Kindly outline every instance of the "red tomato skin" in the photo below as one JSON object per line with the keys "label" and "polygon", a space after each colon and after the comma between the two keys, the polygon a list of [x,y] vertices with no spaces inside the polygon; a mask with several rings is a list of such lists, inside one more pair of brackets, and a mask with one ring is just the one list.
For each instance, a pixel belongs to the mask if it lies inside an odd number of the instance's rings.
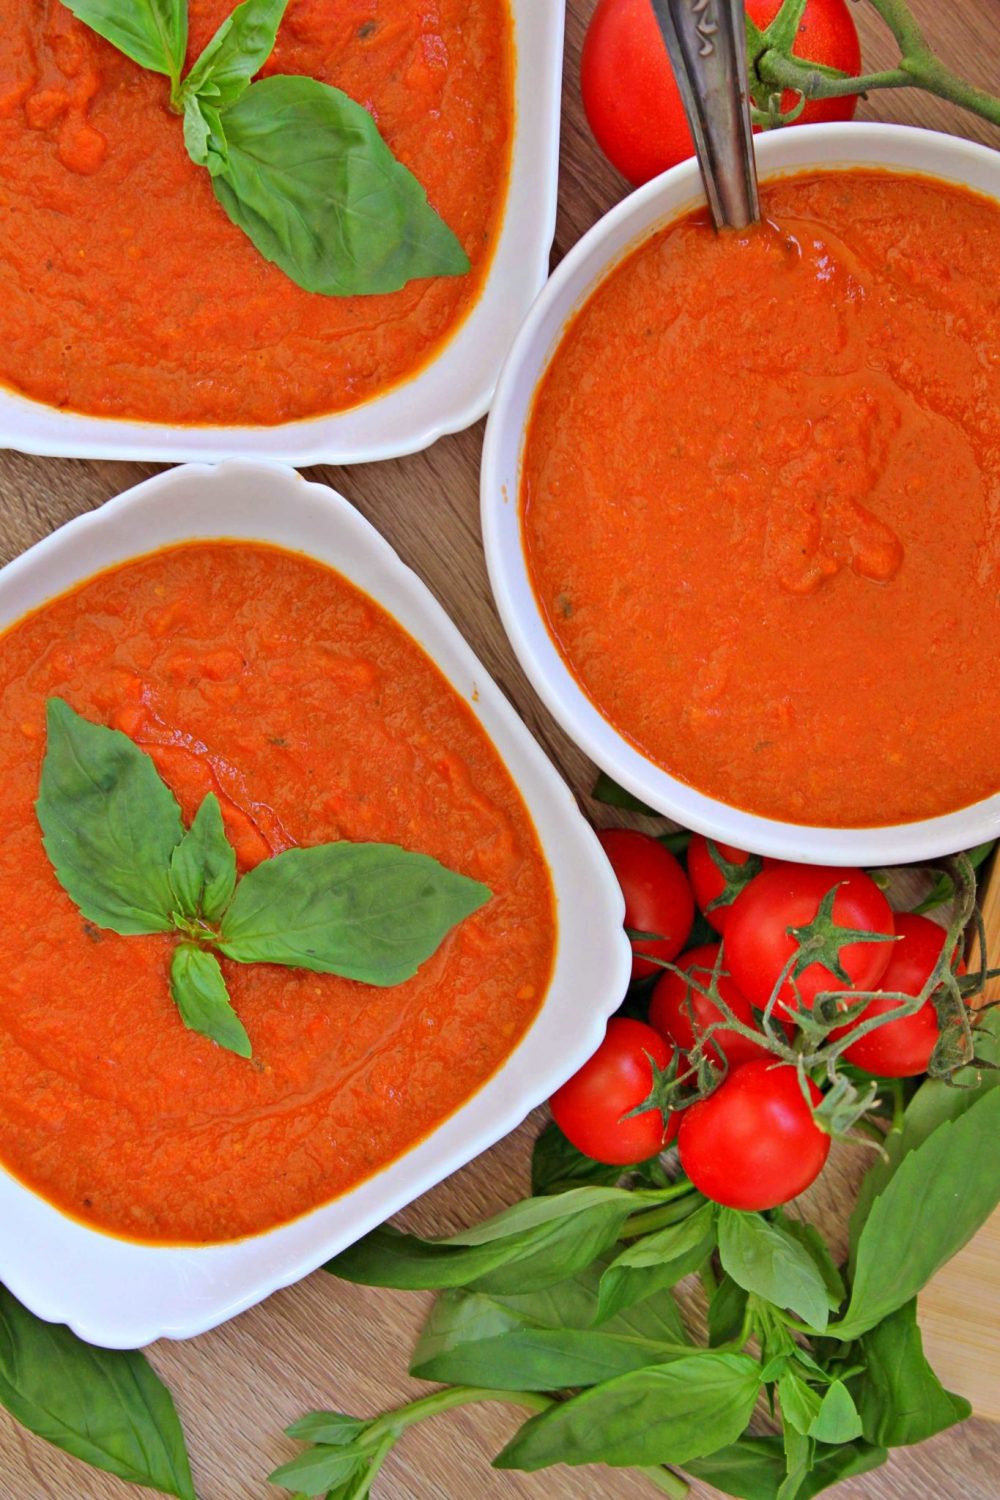
{"label": "red tomato skin", "polygon": [[[898,1021],[889,1023],[855,1042],[843,1055],[850,1062],[879,1077],[908,1077],[925,1073],[940,1035],[934,1003],[929,999],[917,1012]],[[892,947],[889,962],[878,987],[884,991],[918,995],[927,981],[941,953],[946,934],[943,928],[920,914],[901,912],[895,914],[896,931],[901,940]],[[863,1011],[862,1020],[894,1011],[900,1002],[886,1000],[873,1002]],[[829,1033],[833,1040],[842,1036],[852,1027],[843,1027]],[[959,960],[954,967],[959,974],[965,973],[965,965]]]}
{"label": "red tomato skin", "polygon": [[[717,932],[724,935],[732,903],[709,910],[709,906],[723,894],[725,887],[724,877],[708,849],[708,840],[704,835],[694,834],[688,846],[687,855],[687,870],[697,906],[704,917]],[[723,858],[731,864],[744,866],[751,857],[748,852],[713,840]]]}
{"label": "red tomato skin", "polygon": [[[667,970],[656,984],[650,1001],[649,1024],[681,1051],[689,1052],[695,1044],[695,1027],[702,1031],[719,1018],[719,1011],[708,997],[690,988],[678,974]],[[769,1056],[766,1048],[745,1038],[729,1028],[722,1028],[713,1034],[709,1053],[721,1063],[723,1053],[729,1065],[733,1067],[749,1059]],[[720,944],[707,944],[691,950],[680,959],[678,966],[689,972],[694,970],[696,979],[706,985],[715,968]],[[757,1027],[751,1006],[727,974],[720,973],[718,984],[720,994],[736,1017],[747,1026]],[[689,996],[695,1024],[689,1015],[686,1001]]]}
{"label": "red tomato skin", "polygon": [[[710,1199],[733,1209],[756,1211],[772,1208],[799,1195],[817,1178],[828,1157],[831,1139],[815,1125],[793,1067],[757,1059],[734,1069],[711,1096],[683,1110],[678,1140],[681,1164],[694,1185]],[[810,1082],[810,1092],[814,1103],[821,1099],[820,1091]]]}
{"label": "red tomato skin", "polygon": [[[835,884],[839,886],[833,907],[833,918],[840,926],[889,934],[895,933],[894,916],[885,897],[870,878],[859,870],[780,863],[762,871],[741,893],[732,906],[724,946],[726,965],[737,985],[756,1008],[764,1009],[783,967],[797,946],[785,929],[807,925],[815,916],[822,899]],[[889,963],[892,942],[858,942],[843,946],[839,958],[852,982],[848,985],[820,963],[810,964],[796,979],[801,1004],[810,1009],[819,991],[854,988],[862,990],[875,989]],[[798,1007],[790,978],[782,987],[781,998],[792,1012]]]}
{"label": "red tomato skin", "polygon": [[656,839],[642,833],[625,829],[598,830],[598,836],[622,888],[626,909],[624,926],[629,929],[659,934],[663,941],[633,940],[632,979],[637,979],[663,972],[659,965],[642,956],[647,954],[671,962],[683,948],[694,919],[694,900],[690,885],[682,868],[672,853]]}
{"label": "red tomato skin", "polygon": [[[581,65],[581,87],[585,110],[593,133],[605,156],[636,187],[695,153],[678,90],[650,0],[599,0],[585,37]],[[809,0],[793,50],[796,56],[859,74],[861,59],[857,33],[846,0]],[[832,100],[808,102],[797,123],[851,119],[857,106],[857,95]],[[761,29],[776,16],[781,0],[748,0],[747,13]],[[786,90],[781,106],[787,112],[795,103],[795,94]]]}
{"label": "red tomato skin", "polygon": [[557,1125],[577,1149],[597,1161],[615,1165],[632,1165],[657,1155],[676,1135],[679,1122],[676,1114],[670,1115],[665,1129],[660,1111],[652,1109],[630,1119],[621,1118],[648,1097],[652,1087],[651,1057],[659,1069],[667,1067],[674,1051],[654,1029],[641,1022],[624,1018],[611,1018],[602,1044],[588,1062],[551,1097],[550,1108]]}

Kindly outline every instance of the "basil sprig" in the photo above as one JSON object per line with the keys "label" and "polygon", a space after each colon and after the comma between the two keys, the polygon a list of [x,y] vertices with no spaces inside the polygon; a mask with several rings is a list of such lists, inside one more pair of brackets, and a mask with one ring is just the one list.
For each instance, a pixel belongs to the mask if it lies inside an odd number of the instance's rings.
{"label": "basil sprig", "polygon": [[371,295],[397,291],[413,279],[467,274],[471,263],[456,235],[432,208],[419,181],[392,153],[367,110],[340,90],[307,77],[278,75],[251,82],[271,53],[288,0],[244,0],[224,22],[183,79],[187,34],[187,0],[63,0],[73,14],[142,66],[170,77],[172,106],[184,115],[184,143],[193,161],[209,170],[216,198],[233,223],[247,234],[261,254],[306,290],[332,296]]}
{"label": "basil sprig", "polygon": [[386,844],[342,842],[288,850],[262,863],[238,881],[235,854],[226,837],[218,800],[209,794],[186,832],[177,802],[150,759],[128,736],[82,718],[62,699],[47,704],[47,744],[36,808],[45,846],[58,881],[89,923],[126,935],[179,932],[187,939],[173,953],[170,988],[184,1024],[245,1058],[252,1054],[248,1036],[230,1002],[222,970],[212,948],[240,963],[264,962],[342,976],[382,988],[411,978],[456,925],[490,899],[490,889],[441,865],[429,856]]}

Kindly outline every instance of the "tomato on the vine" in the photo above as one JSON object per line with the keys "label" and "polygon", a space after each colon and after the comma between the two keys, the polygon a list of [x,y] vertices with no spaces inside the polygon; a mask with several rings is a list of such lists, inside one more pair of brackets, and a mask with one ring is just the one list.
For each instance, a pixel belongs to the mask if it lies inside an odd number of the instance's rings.
{"label": "tomato on the vine", "polygon": [[[801,1005],[811,1009],[818,992],[844,989],[872,990],[878,985],[890,959],[895,929],[893,913],[885,897],[868,875],[859,870],[781,863],[761,871],[738,897],[729,916],[724,945],[725,963],[738,987],[759,1010],[764,1008],[801,939],[811,936],[816,945],[817,959],[807,964],[797,976],[787,975],[778,997],[791,1013]],[[844,929],[882,935],[881,940],[863,939],[844,942],[837,933]],[[818,917],[825,898],[836,887],[831,922],[824,925]],[[846,977],[838,976],[831,966],[838,961]]]}
{"label": "tomato on the vine", "polygon": [[[696,1031],[703,1034],[709,1026],[721,1019],[719,1008],[709,996],[694,988],[677,973],[668,970],[655,986],[650,1002],[649,1023],[682,1051],[689,1052],[695,1044]],[[766,1047],[723,1025],[713,1032],[708,1047],[709,1055],[721,1062],[723,1054],[730,1067],[754,1057],[768,1056]],[[719,944],[708,944],[691,950],[678,961],[678,966],[706,988],[717,965],[720,948]],[[723,968],[717,979],[718,993],[739,1021],[751,1028],[757,1028],[751,1005]]]}
{"label": "tomato on the vine", "polygon": [[659,1071],[668,1068],[674,1051],[654,1028],[635,1020],[614,1017],[609,1023],[604,1041],[590,1060],[551,1097],[550,1107],[557,1125],[577,1149],[593,1159],[609,1164],[630,1165],[645,1161],[662,1151],[678,1130],[677,1115],[670,1115],[665,1123],[661,1110],[654,1107],[628,1119],[624,1117],[650,1096],[654,1084],[653,1063]]}
{"label": "tomato on the vine", "polygon": [[[762,866],[759,857],[732,846],[715,841],[710,842],[704,835],[693,834],[687,849],[687,870],[698,908],[712,927],[721,934],[725,932],[732,903]],[[712,850],[725,862],[740,872],[727,879]]]}
{"label": "tomato on the vine", "polygon": [[[873,1074],[884,1077],[915,1076],[926,1071],[940,1034],[933,998],[929,998],[914,1014],[885,1024],[853,1043],[843,1054],[846,1060]],[[895,928],[900,941],[892,946],[889,962],[877,987],[886,992],[917,996],[923,989],[940,957],[946,936],[944,928],[919,914],[903,912],[895,914]],[[893,1012],[902,1002],[887,999],[872,1001],[857,1020],[830,1033],[831,1039],[838,1039],[860,1022]],[[965,974],[965,965],[956,957],[955,968],[958,973]]]}
{"label": "tomato on the vine", "polygon": [[[608,158],[635,187],[693,154],[694,149],[679,92],[650,0],[599,0],[586,33],[581,64],[581,85],[585,111],[596,141]],[[854,74],[860,72],[860,47],[848,0],[808,0],[792,50],[794,56]],[[857,95],[807,103],[795,123],[851,119],[856,109]],[[747,0],[747,15],[761,29],[767,26],[779,12],[780,0]],[[795,94],[787,90],[780,101],[785,113],[797,102]]]}
{"label": "tomato on the vine", "polygon": [[[799,1195],[816,1179],[825,1164],[830,1148],[830,1137],[817,1126],[801,1088],[795,1067],[762,1059],[748,1062],[733,1070],[711,1095],[683,1110],[678,1140],[681,1164],[694,1185],[711,1200],[735,1209],[764,1211]],[[807,1083],[813,1105],[822,1097],[812,1082]]]}
{"label": "tomato on the vine", "polygon": [[632,931],[655,934],[655,939],[632,939],[633,957],[632,978],[637,979],[663,971],[647,955],[670,962],[681,951],[690,932],[694,917],[694,900],[690,885],[682,868],[672,853],[656,839],[643,833],[625,829],[598,830],[598,836],[622,889],[625,901],[625,926]]}

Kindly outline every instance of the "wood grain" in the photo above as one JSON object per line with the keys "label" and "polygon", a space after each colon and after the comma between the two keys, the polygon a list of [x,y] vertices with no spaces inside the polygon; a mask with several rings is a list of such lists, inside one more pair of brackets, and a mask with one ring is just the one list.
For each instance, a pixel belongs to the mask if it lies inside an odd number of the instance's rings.
{"label": "wood grain", "polygon": [[[428,1299],[421,1296],[365,1291],[319,1273],[213,1333],[184,1344],[161,1343],[150,1354],[176,1395],[189,1437],[201,1500],[262,1500],[272,1493],[262,1476],[295,1451],[280,1430],[305,1409],[330,1405],[366,1415],[414,1394],[405,1364]],[[346,470],[327,468],[312,472],[352,499],[428,583],[569,780],[587,808],[593,769],[554,725],[526,684],[505,640],[489,592],[479,540],[477,474],[482,432],[480,426],[407,460]],[[408,1436],[377,1488],[382,1500],[635,1500],[652,1493],[648,1485],[627,1472],[561,1470],[529,1477],[492,1472],[488,1463],[518,1419],[494,1407],[454,1413]],[[154,472],[148,465],[37,460],[12,453],[0,456],[0,555],[7,560],[63,522]],[[883,1471],[846,1483],[837,1493],[844,1500],[996,1500],[1000,1490],[1000,1428],[974,1421],[915,1450],[897,1453]],[[577,82],[580,42],[594,0],[569,0],[561,191],[555,255],[559,257],[624,192],[624,184],[596,153],[583,120]],[[538,1122],[534,1120],[414,1206],[407,1218],[432,1233],[468,1223],[512,1201],[526,1190],[528,1150]],[[0,1500],[124,1500],[136,1491],[80,1465],[22,1432],[0,1412]],[[939,52],[952,66],[983,86],[996,86],[1000,67],[1000,0],[915,0],[914,6]],[[935,99],[913,93],[876,96],[860,113],[950,130],[1000,146],[1000,132]],[[865,1163],[857,1151],[841,1150],[814,1198],[811,1213],[840,1234],[854,1184]],[[870,67],[889,62],[892,50],[877,20],[860,4],[856,10]],[[996,1302],[982,1316],[997,1322]],[[695,1497],[713,1493],[695,1485]]]}

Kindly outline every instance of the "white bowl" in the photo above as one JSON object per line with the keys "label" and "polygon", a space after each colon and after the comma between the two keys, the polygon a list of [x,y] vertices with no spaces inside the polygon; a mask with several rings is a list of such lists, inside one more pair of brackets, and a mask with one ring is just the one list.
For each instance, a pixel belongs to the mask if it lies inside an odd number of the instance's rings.
{"label": "white bowl", "polygon": [[[570,672],[549,633],[527,572],[520,518],[520,468],[527,421],[537,386],[560,341],[567,323],[612,268],[652,232],[705,201],[694,159],[668,171],[623,200],[584,236],[562,262],[532,308],[503,367],[487,428],[482,467],[482,522],[489,575],[501,617],[522,666],[542,700],[569,735],[595,762],[637,797],[684,826],[740,848],[807,863],[872,865],[923,860],[970,847],[1000,835],[1000,794],[950,814],[907,824],[851,829],[805,826],[753,815],[704,794],[667,773],[628,742],[607,721]],[[837,123],[782,130],[756,137],[760,176],[857,166],[884,167],[925,174],[1000,198],[1000,155],[984,146],[934,132],[884,124]]]}
{"label": "white bowl", "polygon": [[100,570],[173,543],[198,538],[241,538],[268,541],[308,555],[338,570],[382,604],[424,648],[481,723],[521,791],[550,868],[556,899],[558,934],[553,976],[540,1013],[511,1057],[475,1095],[426,1138],[360,1186],[291,1223],[240,1241],[201,1248],[149,1246],[122,1241],[69,1218],[0,1168],[0,1283],[44,1319],[68,1323],[85,1340],[111,1347],[137,1347],[163,1336],[179,1338],[199,1334],[299,1279],[507,1134],[595,1051],[627,985],[631,963],[622,896],[603,851],[570,792],[426,587],[343,497],[284,468],[233,461],[216,468],[192,466],[163,473],[61,529],[0,571],[0,629]]}
{"label": "white bowl", "polygon": [[510,0],[515,42],[515,123],[510,179],[500,236],[485,284],[467,317],[433,360],[412,377],[350,410],[270,427],[180,426],[82,415],[33,401],[0,385],[0,446],[38,455],[161,462],[217,461],[232,457],[268,459],[301,465],[354,463],[392,458],[425,448],[445,434],[465,429],[486,413],[503,358],[525,313],[546,279],[556,216],[564,14],[563,0]]}

